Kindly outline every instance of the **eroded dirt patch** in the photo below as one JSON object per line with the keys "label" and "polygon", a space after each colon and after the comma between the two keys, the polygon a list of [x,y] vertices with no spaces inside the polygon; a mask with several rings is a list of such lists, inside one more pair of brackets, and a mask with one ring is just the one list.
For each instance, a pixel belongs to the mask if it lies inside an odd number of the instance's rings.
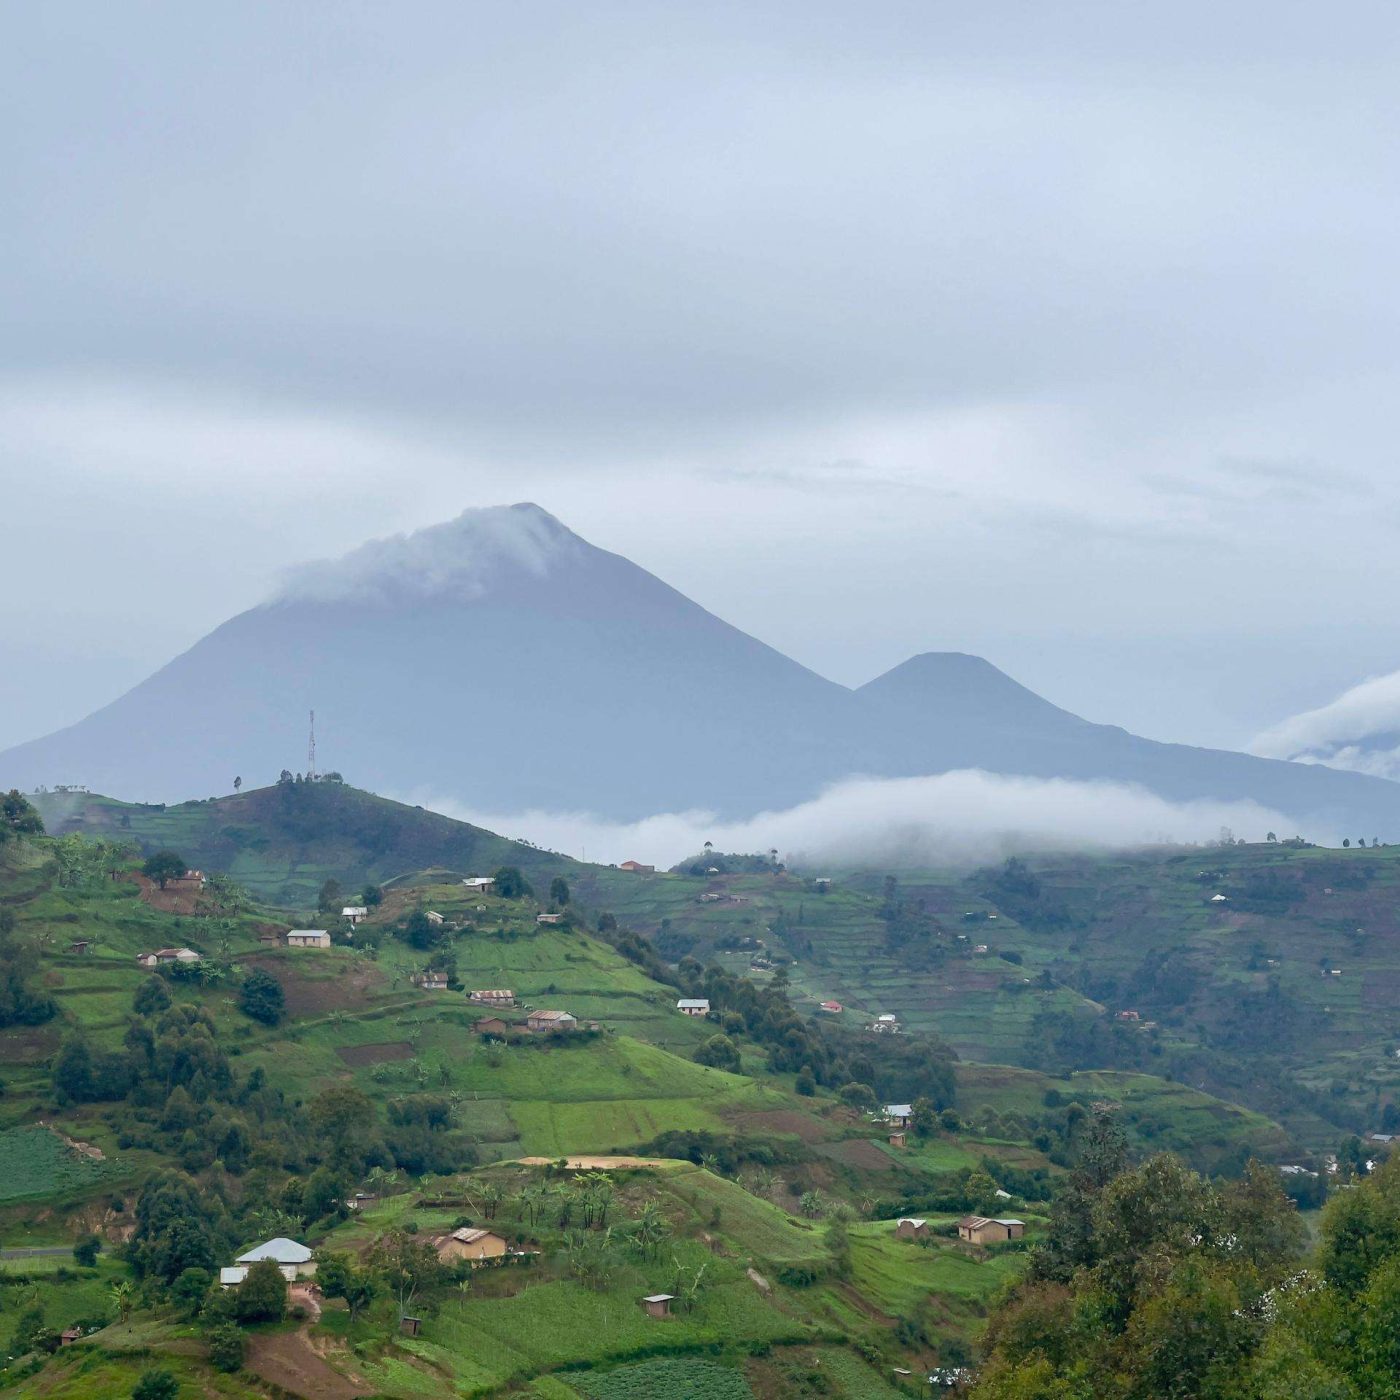
{"label": "eroded dirt patch", "polygon": [[306,1333],[299,1331],[256,1335],[250,1339],[246,1366],[264,1380],[306,1400],[358,1400],[373,1393],[373,1387],[353,1379],[330,1366],[314,1349]]}
{"label": "eroded dirt patch", "polygon": [[315,950],[294,950],[286,954],[253,954],[241,960],[245,965],[259,967],[276,977],[283,987],[287,1012],[291,1017],[314,1016],[336,1010],[358,1010],[367,1007],[384,984],[384,975],[371,964],[336,959],[332,961]]}

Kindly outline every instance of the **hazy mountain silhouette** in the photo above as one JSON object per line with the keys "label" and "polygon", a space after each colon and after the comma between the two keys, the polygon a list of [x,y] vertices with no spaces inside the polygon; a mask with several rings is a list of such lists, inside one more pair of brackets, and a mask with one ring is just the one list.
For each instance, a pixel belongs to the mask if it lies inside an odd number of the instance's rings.
{"label": "hazy mountain silhouette", "polygon": [[1304,818],[1326,818],[1400,837],[1400,784],[1354,774],[1145,740],[1059,710],[975,656],[920,655],[855,691],[830,682],[719,619],[636,565],[587,543],[536,505],[468,511],[452,522],[362,547],[342,559],[301,569],[274,599],[228,621],[124,696],[71,727],[0,753],[0,785],[79,783],[131,799],[174,800],[227,792],[237,774],[253,785],[305,766],[307,710],[317,710],[322,767],[336,767],[361,786],[392,794],[454,798],[481,811],[576,810],[622,819],[696,807],[735,817],[793,804],[850,774],[906,776],[971,766],[1008,773],[1137,781],[1171,798],[1250,798]]}

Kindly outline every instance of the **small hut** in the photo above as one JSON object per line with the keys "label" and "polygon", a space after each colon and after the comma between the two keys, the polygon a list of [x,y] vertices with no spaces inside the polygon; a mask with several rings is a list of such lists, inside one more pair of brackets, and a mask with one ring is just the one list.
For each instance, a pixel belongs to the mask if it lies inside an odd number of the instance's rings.
{"label": "small hut", "polygon": [[675,1295],[659,1293],[654,1295],[648,1295],[641,1300],[647,1314],[653,1318],[667,1318],[671,1316],[670,1307]]}
{"label": "small hut", "polygon": [[421,1318],[414,1316],[403,1316],[400,1321],[400,1333],[411,1336],[419,1336],[421,1329]]}
{"label": "small hut", "polygon": [[890,1133],[888,1137],[889,1145],[895,1148],[902,1149],[906,1148],[907,1144],[907,1134],[905,1130],[901,1129]]}

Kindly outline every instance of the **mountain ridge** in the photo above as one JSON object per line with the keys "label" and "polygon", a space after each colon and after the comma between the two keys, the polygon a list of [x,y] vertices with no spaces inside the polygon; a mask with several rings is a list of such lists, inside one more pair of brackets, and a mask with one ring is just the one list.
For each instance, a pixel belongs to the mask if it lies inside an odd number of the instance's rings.
{"label": "mountain ridge", "polygon": [[0,753],[0,785],[77,783],[142,799],[172,800],[228,791],[236,776],[266,782],[305,753],[305,715],[314,708],[324,758],[367,788],[499,813],[583,811],[618,822],[693,809],[735,818],[795,806],[848,776],[900,778],[968,768],[1028,776],[1137,783],[1173,800],[1253,800],[1302,822],[1400,835],[1400,783],[1222,751],[1159,743],[1073,716],[967,653],[923,652],[855,690],[840,686],[733,626],[623,556],[595,547],[534,504],[469,511],[427,530],[381,540],[294,573],[273,598],[226,621],[135,688],[71,726]]}

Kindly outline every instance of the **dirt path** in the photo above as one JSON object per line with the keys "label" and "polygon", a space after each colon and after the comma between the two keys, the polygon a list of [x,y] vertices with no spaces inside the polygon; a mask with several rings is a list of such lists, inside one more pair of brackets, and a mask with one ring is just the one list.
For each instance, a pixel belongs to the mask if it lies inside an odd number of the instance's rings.
{"label": "dirt path", "polygon": [[374,1387],[354,1380],[334,1369],[316,1352],[305,1330],[256,1335],[251,1338],[246,1366],[264,1380],[306,1400],[359,1400],[374,1393]]}

